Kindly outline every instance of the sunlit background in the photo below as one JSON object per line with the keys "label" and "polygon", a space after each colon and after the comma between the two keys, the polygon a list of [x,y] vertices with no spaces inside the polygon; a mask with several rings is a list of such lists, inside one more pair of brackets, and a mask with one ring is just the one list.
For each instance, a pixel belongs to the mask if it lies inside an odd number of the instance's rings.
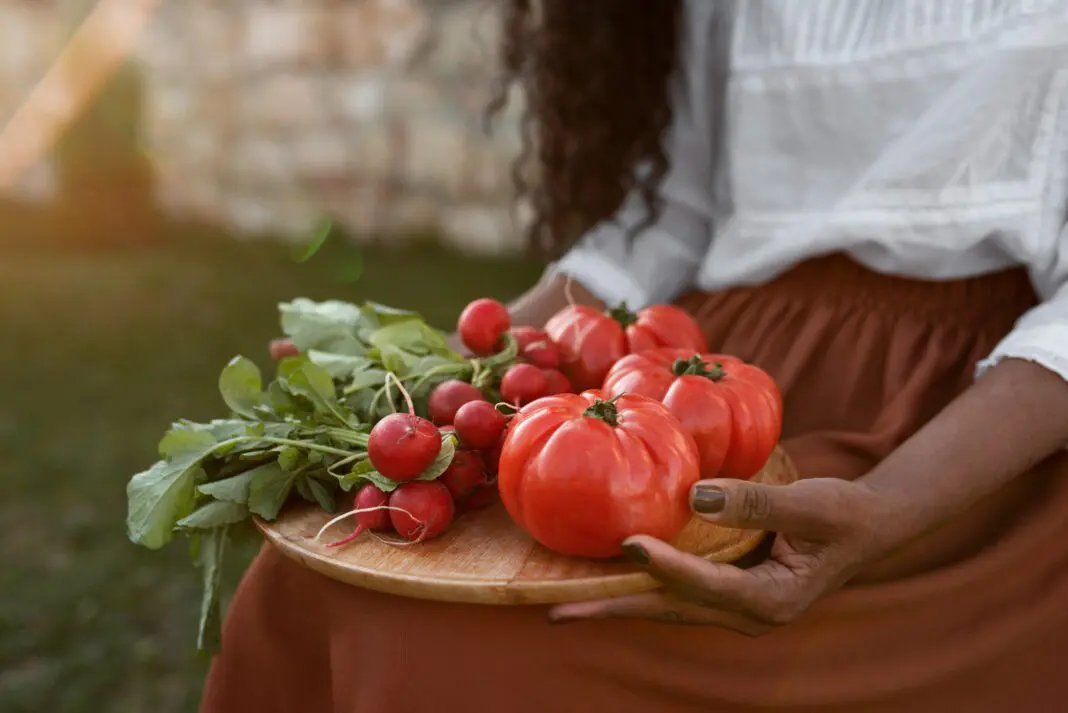
{"label": "sunlit background", "polygon": [[496,67],[497,4],[491,0],[0,0],[0,326],[7,341],[0,363],[0,712],[194,712],[205,666],[193,645],[200,582],[180,544],[159,554],[140,550],[124,539],[125,483],[131,474],[153,462],[158,438],[171,419],[221,415],[215,384],[220,367],[235,353],[266,363],[266,342],[278,332],[276,303],[293,297],[367,299],[417,309],[438,326],[448,327],[466,300],[483,295],[510,298],[530,284],[542,268],[518,256],[519,234],[511,204],[510,165],[518,151],[516,100],[487,136],[481,119]]}

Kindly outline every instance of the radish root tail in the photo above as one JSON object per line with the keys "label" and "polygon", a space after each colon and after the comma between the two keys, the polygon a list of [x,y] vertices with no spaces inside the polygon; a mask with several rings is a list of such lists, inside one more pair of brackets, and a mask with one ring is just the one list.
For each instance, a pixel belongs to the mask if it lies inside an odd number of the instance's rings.
{"label": "radish root tail", "polygon": [[358,525],[350,535],[337,541],[327,544],[326,547],[333,548],[341,547],[354,541],[366,530]]}
{"label": "radish root tail", "polygon": [[333,518],[323,525],[314,538],[314,542],[319,543],[324,533],[332,526],[348,518],[357,515],[360,511],[355,509],[341,514]]}
{"label": "radish root tail", "polygon": [[[494,404],[494,408],[507,417],[510,418],[516,414],[521,408],[517,405],[502,401],[501,401]],[[510,412],[506,413],[502,410],[502,406]]]}
{"label": "radish root tail", "polygon": [[424,534],[426,530],[425,526],[421,526],[420,531],[420,536],[416,539],[411,541],[386,537],[378,533],[372,532],[371,535],[384,544],[394,547],[404,547],[419,544],[423,541]]}
{"label": "radish root tail", "polygon": [[397,376],[388,370],[386,373],[385,386],[391,407],[393,402],[390,386],[391,380],[395,382],[398,389],[402,395],[406,403],[410,415],[415,416],[416,414],[413,400],[410,394],[405,388]]}
{"label": "radish root tail", "polygon": [[[314,542],[319,543],[326,531],[334,525],[350,517],[363,513],[382,511],[395,511],[405,514],[413,520],[418,521],[416,517],[407,509],[386,505],[369,508],[360,508],[351,510],[335,517],[323,525],[314,538]],[[380,541],[389,544],[403,545],[416,544],[422,540],[422,536],[418,539],[410,542],[396,543],[369,530],[365,530],[358,526],[352,534],[338,541],[325,545],[329,547],[339,547],[352,542],[365,532],[369,532]],[[425,532],[426,524],[421,524],[421,529]]]}

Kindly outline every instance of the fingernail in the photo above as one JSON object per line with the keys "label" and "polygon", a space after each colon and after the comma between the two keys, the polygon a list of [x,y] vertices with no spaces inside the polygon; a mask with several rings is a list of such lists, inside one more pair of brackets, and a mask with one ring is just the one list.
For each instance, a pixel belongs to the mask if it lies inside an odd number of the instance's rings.
{"label": "fingernail", "polygon": [[695,511],[702,514],[716,514],[722,512],[725,506],[727,497],[726,493],[718,488],[699,485],[695,487],[692,498],[692,506]]}
{"label": "fingernail", "polygon": [[625,554],[639,566],[648,566],[651,562],[651,558],[645,549],[637,544],[629,543],[622,546],[622,548]]}

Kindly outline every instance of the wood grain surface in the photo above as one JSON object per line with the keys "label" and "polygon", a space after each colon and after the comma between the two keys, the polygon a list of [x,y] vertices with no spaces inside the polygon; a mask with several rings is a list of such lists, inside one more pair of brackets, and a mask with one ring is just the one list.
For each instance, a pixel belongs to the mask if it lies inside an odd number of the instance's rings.
{"label": "wood grain surface", "polygon": [[[357,586],[401,596],[442,601],[505,605],[562,603],[636,593],[658,588],[658,582],[628,563],[592,561],[558,555],[537,544],[513,522],[499,502],[484,510],[464,514],[438,539],[399,547],[367,534],[345,547],[331,549],[313,539],[330,516],[314,505],[296,505],[284,511],[274,523],[255,521],[267,539],[287,556],[328,577]],[[675,541],[677,547],[718,562],[733,562],[756,548],[765,533],[722,528],[694,518]],[[778,448],[754,480],[770,484],[789,484],[798,478],[795,467]],[[354,523],[351,518],[330,528],[321,539],[324,544],[349,534]]]}

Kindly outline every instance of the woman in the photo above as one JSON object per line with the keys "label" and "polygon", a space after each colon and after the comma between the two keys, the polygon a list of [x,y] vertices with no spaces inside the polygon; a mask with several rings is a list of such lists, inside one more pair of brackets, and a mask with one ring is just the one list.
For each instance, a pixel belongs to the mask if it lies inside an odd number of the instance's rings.
{"label": "woman", "polygon": [[208,680],[203,711],[519,712],[834,711],[1061,711],[1068,700],[1068,683],[1058,659],[1068,648],[1068,482],[1068,238],[1062,236],[1068,201],[1068,2],[745,1],[546,0],[535,14],[526,0],[511,0],[506,16],[504,66],[528,87],[541,181],[526,190],[537,212],[531,239],[564,255],[513,308],[515,322],[538,325],[565,303],[564,283],[574,280],[573,296],[591,304],[679,302],[697,316],[714,348],[745,357],[771,372],[785,392],[784,446],[805,479],[781,489],[730,481],[701,482],[692,494],[694,510],[717,523],[779,532],[764,560],[749,569],[701,562],[641,535],[626,543],[635,562],[668,585],[662,593],[546,609],[435,604],[371,593],[326,580],[264,549],[231,606],[222,649]]}

